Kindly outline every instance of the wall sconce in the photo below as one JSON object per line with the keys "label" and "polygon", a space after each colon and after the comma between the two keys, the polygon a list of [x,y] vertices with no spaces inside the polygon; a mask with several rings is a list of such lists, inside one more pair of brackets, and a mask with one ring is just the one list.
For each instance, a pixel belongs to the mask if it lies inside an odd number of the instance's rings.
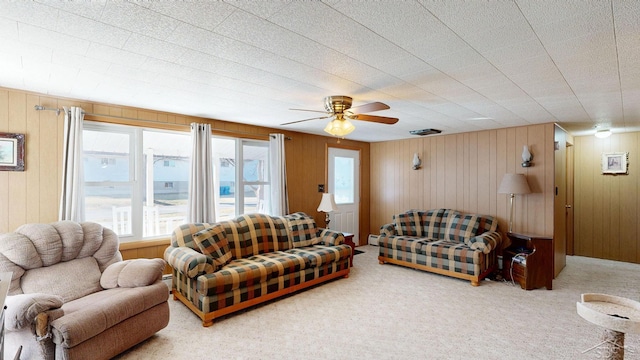
{"label": "wall sconce", "polygon": [[417,170],[420,169],[422,162],[417,153],[414,153],[413,159],[412,162],[412,168],[413,170]]}
{"label": "wall sconce", "polygon": [[522,167],[530,167],[534,164],[531,162],[533,158],[533,155],[531,154],[527,145],[524,145],[522,154],[522,158],[523,162],[521,164]]}

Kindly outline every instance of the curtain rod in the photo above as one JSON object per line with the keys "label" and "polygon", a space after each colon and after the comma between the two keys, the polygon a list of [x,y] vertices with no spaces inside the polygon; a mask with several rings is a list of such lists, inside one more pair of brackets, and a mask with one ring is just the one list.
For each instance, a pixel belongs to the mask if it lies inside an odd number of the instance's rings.
{"label": "curtain rod", "polygon": [[38,111],[42,110],[49,111],[55,111],[58,116],[62,111],[62,109],[56,108],[47,108],[43,106],[37,105],[36,106],[35,104],[34,109]]}
{"label": "curtain rod", "polygon": [[[88,113],[82,109],[83,115],[102,117],[106,117],[124,120],[129,120],[139,122],[145,122],[155,124],[162,124],[161,122],[151,121],[152,120],[139,119],[110,115]],[[239,131],[235,131],[222,129],[211,129],[215,132],[224,132],[234,134],[256,136],[260,136],[271,137],[270,135],[264,134],[259,134]],[[34,109],[38,111],[42,110],[51,111],[55,111],[58,116],[63,109],[55,108],[48,108],[39,105],[35,105]],[[285,136],[285,140],[292,140],[292,137]]]}

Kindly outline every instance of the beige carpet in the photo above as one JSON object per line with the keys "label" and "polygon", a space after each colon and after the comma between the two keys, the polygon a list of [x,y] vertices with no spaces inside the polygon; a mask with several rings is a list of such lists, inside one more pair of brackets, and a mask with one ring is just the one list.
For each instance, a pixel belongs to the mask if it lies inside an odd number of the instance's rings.
{"label": "beige carpet", "polygon": [[[180,303],[170,300],[171,320],[169,325],[152,338],[118,357],[122,359],[456,359],[599,359],[602,354],[598,348],[583,354],[583,351],[600,343],[602,329],[582,319],[575,311],[581,293],[598,292],[640,300],[640,265],[579,257],[567,257],[567,266],[554,282],[552,292],[544,289],[525,291],[508,283],[484,280],[479,287],[472,287],[469,282],[392,265],[379,265],[377,260],[378,248],[370,245],[358,248],[366,252],[354,257],[354,267],[349,278],[337,280],[218,320],[211,328],[203,328],[199,319]],[[640,334],[627,334],[626,339],[626,359],[640,359]]]}

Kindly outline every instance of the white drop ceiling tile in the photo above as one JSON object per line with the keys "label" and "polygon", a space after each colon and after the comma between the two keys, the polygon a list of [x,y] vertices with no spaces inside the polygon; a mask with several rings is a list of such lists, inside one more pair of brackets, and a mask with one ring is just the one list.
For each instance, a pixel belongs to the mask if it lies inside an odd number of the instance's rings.
{"label": "white drop ceiling tile", "polygon": [[[388,39],[407,51],[423,59],[430,59],[461,50],[467,46],[463,41],[419,3],[410,1],[394,2],[369,2],[366,7],[359,2],[342,1],[334,5],[335,9],[365,26],[383,37]],[[411,24],[405,27],[401,24]]]}
{"label": "white drop ceiling tile", "polygon": [[11,38],[5,37],[0,37],[0,47],[4,53],[17,55],[18,56],[28,58],[39,59],[42,61],[50,60],[54,49],[47,47],[36,44],[33,44],[25,42],[21,42]]}
{"label": "white drop ceiling tile", "polygon": [[335,50],[347,53],[351,57],[374,66],[399,59],[407,55],[402,49],[359,23],[352,21],[347,17],[334,9],[320,2],[293,2],[277,14],[271,17],[270,20],[283,27]]}
{"label": "white drop ceiling tile", "polygon": [[[22,58],[19,54],[5,52],[0,48],[0,67],[5,73],[9,69],[13,70],[11,71],[21,70],[22,66]],[[4,83],[4,77],[3,80]]]}
{"label": "white drop ceiling tile", "polygon": [[542,74],[551,74],[554,72],[559,72],[557,67],[548,55],[542,55],[536,57],[524,59],[518,62],[503,64],[497,67],[497,68],[509,78],[512,78],[517,75],[531,76],[538,77]]}
{"label": "white drop ceiling tile", "polygon": [[517,22],[497,28],[493,28],[485,32],[475,32],[464,37],[464,40],[468,42],[474,49],[481,53],[507,47],[516,44],[536,40],[536,36],[534,32],[526,22]]}
{"label": "white drop ceiling tile", "polygon": [[64,12],[60,12],[55,26],[56,31],[70,36],[88,40],[106,45],[121,48],[127,40],[131,35],[130,31],[125,30],[74,14]]}
{"label": "white drop ceiling tile", "polygon": [[76,68],[80,70],[88,70],[96,73],[105,74],[109,67],[110,63],[99,59],[91,58],[85,56],[69,53],[61,49],[56,49],[52,51],[51,62],[55,65],[63,66],[64,65]]}
{"label": "white drop ceiling tile", "polygon": [[86,56],[95,59],[117,64],[139,67],[141,67],[146,60],[146,56],[136,54],[100,44],[95,43],[91,43],[86,52]]}
{"label": "white drop ceiling tile", "polygon": [[172,44],[165,41],[137,34],[132,34],[130,38],[126,42],[122,49],[125,51],[156,58],[171,62],[175,62],[179,58],[188,50],[184,47]]}
{"label": "white drop ceiling tile", "polygon": [[99,20],[110,25],[162,40],[167,39],[179,24],[179,21],[146,8],[136,3],[128,2],[121,2],[109,1],[106,4]]}
{"label": "white drop ceiling tile", "polygon": [[401,78],[405,75],[415,73],[420,71],[429,66],[422,60],[412,55],[407,55],[406,57],[376,66],[379,70],[388,74],[394,76]]}
{"label": "white drop ceiling tile", "polygon": [[429,108],[433,111],[447,116],[453,119],[461,121],[469,119],[478,117],[481,115],[463,106],[457,104],[451,103],[446,104],[436,105]]}
{"label": "white drop ceiling tile", "polygon": [[526,59],[544,56],[548,56],[544,48],[537,38],[527,41],[519,42],[500,48],[484,51],[481,53],[489,62],[498,67],[502,65],[520,62]]}
{"label": "white drop ceiling tile", "polygon": [[575,16],[595,11],[604,7],[610,7],[609,3],[599,0],[562,1],[542,1],[520,0],[515,0],[518,6],[528,21],[535,25],[551,23],[562,21]]}
{"label": "white drop ceiling tile", "polygon": [[611,33],[602,32],[588,36],[577,37],[566,41],[550,43],[545,45],[549,54],[557,63],[583,61],[588,61],[592,59],[599,59],[595,61],[614,60],[617,56],[615,39]]}
{"label": "white drop ceiling tile", "polygon": [[166,16],[203,29],[212,30],[228,17],[232,13],[237,10],[237,3],[235,0],[233,4],[221,1],[197,1],[185,3],[186,2],[162,1],[152,1],[147,3],[150,10],[156,11]]}
{"label": "white drop ceiling tile", "polygon": [[430,59],[427,61],[431,66],[445,73],[452,73],[458,70],[470,67],[476,65],[486,65],[488,64],[487,60],[474,49],[468,47],[458,52],[448,54],[442,57]]}
{"label": "white drop ceiling tile", "polygon": [[19,24],[19,39],[24,42],[48,48],[63,48],[72,53],[83,55],[87,50],[90,43],[89,41],[70,36],[42,28],[25,24]]}
{"label": "white drop ceiling tile", "polygon": [[0,31],[3,35],[1,41],[5,39],[18,39],[18,23],[17,21],[0,17]]}
{"label": "white drop ceiling tile", "polygon": [[54,28],[56,19],[58,15],[58,10],[51,8],[47,5],[38,3],[34,1],[0,1],[0,18],[10,19],[18,22],[46,28]]}
{"label": "white drop ceiling tile", "polygon": [[293,1],[291,0],[267,1],[243,0],[237,0],[232,2],[233,6],[260,17],[267,19],[277,13],[283,8],[287,6]]}
{"label": "white drop ceiling tile", "polygon": [[613,4],[613,11],[615,18],[616,35],[636,34],[640,33],[640,23],[637,21],[640,17],[640,2],[636,1],[615,1]]}
{"label": "white drop ceiling tile", "polygon": [[64,12],[74,14],[95,20],[99,18],[108,0],[77,1],[53,1],[43,0],[41,1],[37,1],[53,8],[59,9],[61,13]]}
{"label": "white drop ceiling tile", "polygon": [[180,23],[175,30],[167,37],[166,41],[176,45],[182,46],[194,50],[214,55],[216,55],[225,50],[228,46],[232,45],[235,41],[231,39],[218,34],[187,23]]}
{"label": "white drop ceiling tile", "polygon": [[618,68],[617,61],[614,60],[609,62],[590,64],[583,66],[574,66],[570,67],[568,66],[562,69],[562,73],[569,83],[573,81],[577,81],[590,79],[609,76],[618,77]]}
{"label": "white drop ceiling tile", "polygon": [[480,32],[499,27],[507,26],[515,21],[521,21],[522,17],[515,3],[499,1],[463,1],[459,0],[449,1],[434,1],[420,0],[420,3],[428,9],[440,20],[455,31],[465,37],[475,32]]}

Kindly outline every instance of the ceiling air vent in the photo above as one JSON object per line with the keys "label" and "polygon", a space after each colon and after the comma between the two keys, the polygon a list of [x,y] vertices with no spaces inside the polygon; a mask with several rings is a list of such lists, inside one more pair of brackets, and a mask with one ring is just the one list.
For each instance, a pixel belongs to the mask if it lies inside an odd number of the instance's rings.
{"label": "ceiling air vent", "polygon": [[421,130],[414,130],[410,131],[410,134],[415,135],[423,136],[427,135],[438,134],[442,132],[441,130],[435,129],[423,129]]}

